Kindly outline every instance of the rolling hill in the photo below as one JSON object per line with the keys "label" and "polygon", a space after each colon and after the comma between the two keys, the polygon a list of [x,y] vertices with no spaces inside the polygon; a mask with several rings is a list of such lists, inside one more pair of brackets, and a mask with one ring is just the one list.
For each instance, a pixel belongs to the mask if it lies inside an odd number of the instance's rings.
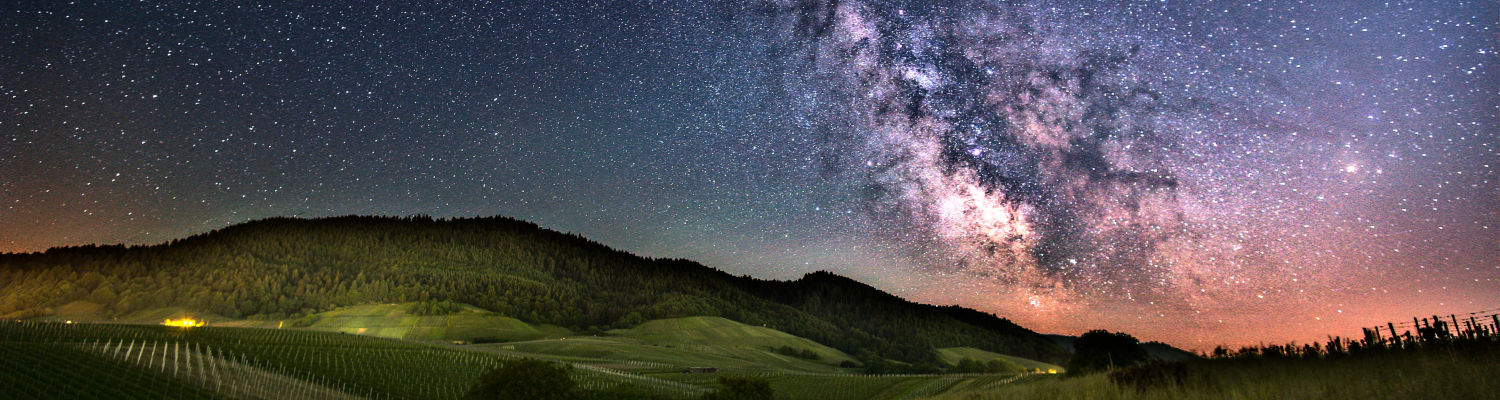
{"label": "rolling hill", "polygon": [[[1049,339],[991,314],[954,306],[942,307],[913,303],[848,278],[820,271],[790,282],[735,276],[689,261],[644,258],[618,251],[577,236],[551,231],[523,221],[500,217],[444,220],[426,218],[340,217],[319,219],[276,218],[245,223],[180,240],[152,246],[87,246],[52,249],[42,253],[0,255],[0,317],[33,318],[57,313],[62,306],[81,301],[100,305],[99,313],[112,318],[163,307],[180,307],[235,319],[296,319],[358,305],[444,301],[468,304],[520,323],[556,326],[582,334],[599,334],[656,320],[714,315],[752,327],[763,327],[815,341],[862,360],[886,358],[925,368],[941,365],[937,348],[965,347],[1059,364],[1068,353]],[[340,317],[310,325],[336,326]]]}
{"label": "rolling hill", "polygon": [[[748,325],[718,317],[686,317],[649,321],[633,328],[613,330],[597,335],[558,337],[534,340],[479,345],[507,354],[568,362],[582,362],[648,374],[660,374],[669,379],[677,379],[684,369],[694,367],[710,367],[725,373],[738,374],[795,373],[827,374],[848,373],[839,367],[841,363],[853,361],[852,357],[837,349],[769,328]],[[815,356],[810,357],[782,354],[781,348],[804,350]]]}

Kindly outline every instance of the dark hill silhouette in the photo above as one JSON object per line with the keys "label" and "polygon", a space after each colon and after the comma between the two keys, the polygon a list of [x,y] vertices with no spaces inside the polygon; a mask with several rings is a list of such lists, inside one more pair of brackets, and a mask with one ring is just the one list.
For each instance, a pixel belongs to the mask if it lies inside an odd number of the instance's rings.
{"label": "dark hill silhouette", "polygon": [[113,316],[156,307],[181,306],[231,317],[292,317],[354,304],[444,300],[471,304],[534,323],[554,324],[585,332],[630,326],[653,319],[701,315],[721,316],[748,324],[767,326],[833,346],[852,354],[873,354],[921,365],[936,365],[934,348],[966,346],[1055,363],[1066,359],[1066,351],[1047,338],[994,315],[960,307],[916,304],[831,272],[814,272],[794,281],[765,280],[729,274],[688,260],[644,258],[616,250],[579,236],[551,231],[527,222],[501,217],[436,220],[425,217],[404,218],[353,216],[317,219],[274,218],[244,223],[163,244],[146,246],[87,246],[55,248],[42,253],[0,255],[0,314],[12,319],[44,315],[49,308],[81,300],[99,303]]}
{"label": "dark hill silhouette", "polygon": [[[1201,358],[1197,354],[1171,346],[1165,343],[1155,341],[1139,342],[1139,346],[1145,351],[1147,356],[1150,360],[1171,362],[1178,361],[1187,361]],[[1044,336],[1052,340],[1061,347],[1070,352],[1074,350],[1073,343],[1077,338],[1076,336],[1061,335],[1055,334],[1045,334]]]}

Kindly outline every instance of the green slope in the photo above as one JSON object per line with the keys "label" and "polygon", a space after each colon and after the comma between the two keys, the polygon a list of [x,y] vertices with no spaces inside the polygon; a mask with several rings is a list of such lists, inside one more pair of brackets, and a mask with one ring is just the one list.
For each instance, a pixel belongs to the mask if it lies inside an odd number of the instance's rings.
{"label": "green slope", "polygon": [[698,316],[650,321],[629,329],[609,331],[613,335],[634,338],[642,342],[655,345],[702,345],[723,348],[743,348],[774,349],[785,347],[798,350],[808,350],[817,355],[818,360],[835,365],[842,361],[854,360],[843,352],[807,339],[765,327],[748,325],[719,317]]}
{"label": "green slope", "polygon": [[315,314],[307,319],[314,322],[307,329],[329,331],[412,340],[456,340],[471,341],[477,338],[486,338],[505,341],[527,340],[568,335],[569,331],[560,327],[545,325],[532,325],[517,319],[503,316],[470,306],[459,312],[445,315],[425,316],[413,315],[407,311],[412,304],[371,304],[338,308],[332,311]]}
{"label": "green slope", "polygon": [[[628,329],[612,330],[600,335],[558,338],[487,345],[493,349],[560,361],[582,362],[648,373],[679,373],[689,367],[715,367],[726,373],[764,373],[768,372],[835,373],[842,372],[837,364],[854,359],[839,350],[799,337],[764,327],[751,326],[718,317],[686,317],[650,321]],[[818,355],[816,360],[780,354],[776,349],[784,346],[796,349],[805,349]]]}

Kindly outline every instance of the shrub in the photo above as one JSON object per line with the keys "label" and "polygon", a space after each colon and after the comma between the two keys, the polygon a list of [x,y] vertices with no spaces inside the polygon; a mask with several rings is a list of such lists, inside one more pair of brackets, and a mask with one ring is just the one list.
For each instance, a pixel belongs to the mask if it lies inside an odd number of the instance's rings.
{"label": "shrub", "polygon": [[314,314],[310,314],[296,319],[292,321],[290,325],[293,327],[308,327],[313,325],[317,323],[321,319],[321,315]]}
{"label": "shrub", "polygon": [[780,354],[811,360],[819,360],[821,357],[815,352],[809,349],[803,348],[794,348],[790,346],[784,345],[773,350]]}

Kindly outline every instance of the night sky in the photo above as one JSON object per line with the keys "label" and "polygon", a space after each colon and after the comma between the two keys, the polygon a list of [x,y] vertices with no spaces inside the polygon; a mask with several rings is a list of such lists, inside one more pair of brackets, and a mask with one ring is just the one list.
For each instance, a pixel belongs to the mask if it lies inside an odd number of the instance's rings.
{"label": "night sky", "polygon": [[1491,1],[1393,2],[1356,1],[1156,2],[1107,7],[1085,1],[517,1],[482,4],[327,2],[8,2],[0,7],[0,253],[91,243],[156,243],[262,217],[355,215],[514,216],[647,256],[688,258],[737,274],[780,279],[828,269],[917,301],[968,306],[1002,315],[1036,331],[1074,334],[1101,327],[1199,350],[1217,344],[1319,340],[1390,320],[1500,308],[1500,3]]}

